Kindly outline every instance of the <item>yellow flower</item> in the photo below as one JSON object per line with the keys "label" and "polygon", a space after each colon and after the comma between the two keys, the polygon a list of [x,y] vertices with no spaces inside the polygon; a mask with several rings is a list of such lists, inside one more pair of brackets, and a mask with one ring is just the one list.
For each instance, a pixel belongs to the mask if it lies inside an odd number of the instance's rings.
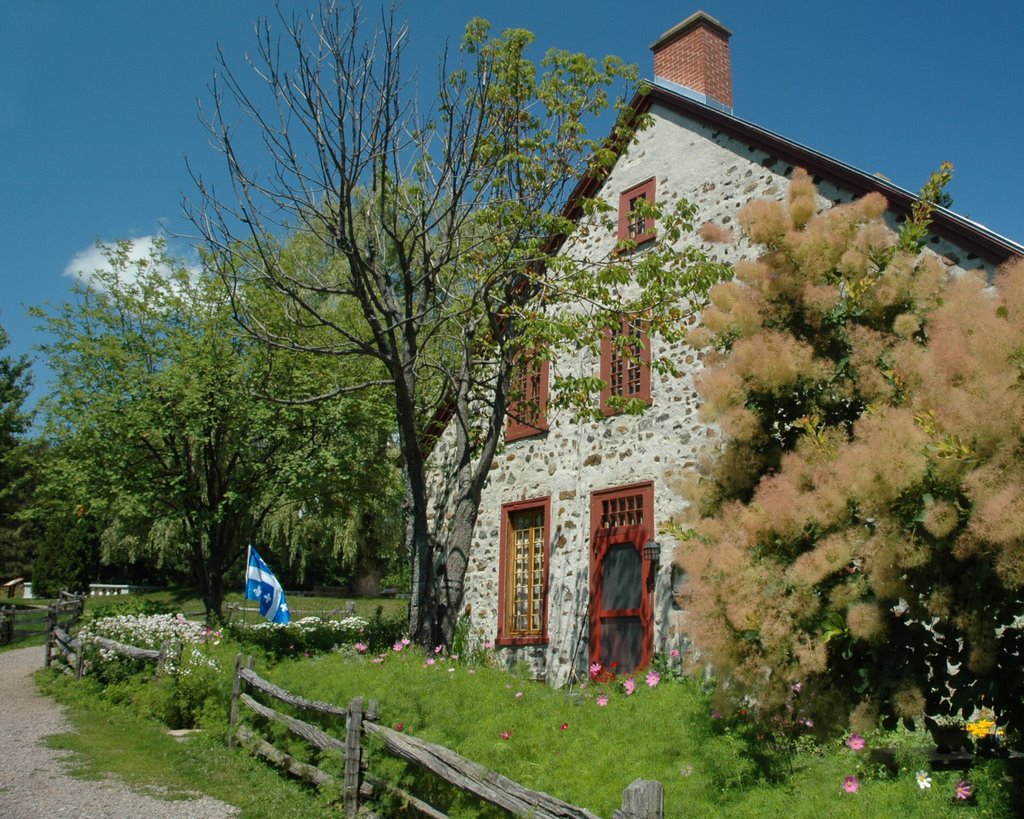
{"label": "yellow flower", "polygon": [[974,738],[978,739],[986,736],[993,732],[996,723],[993,720],[981,719],[966,725],[966,729]]}

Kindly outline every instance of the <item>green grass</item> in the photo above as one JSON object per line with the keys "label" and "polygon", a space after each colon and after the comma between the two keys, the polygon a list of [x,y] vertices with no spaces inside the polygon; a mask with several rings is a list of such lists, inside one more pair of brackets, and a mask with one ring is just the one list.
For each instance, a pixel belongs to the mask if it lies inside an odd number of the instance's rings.
{"label": "green grass", "polygon": [[[182,612],[192,616],[202,616],[204,609],[203,601],[192,588],[179,588],[136,594],[89,597],[86,601],[86,612],[95,616],[102,616],[106,613],[121,610],[139,610],[146,605],[173,613]],[[407,611],[408,602],[402,599],[384,598],[331,598],[294,595],[288,598],[290,607],[304,617],[306,613],[318,616],[325,616],[333,612],[345,613],[348,602],[354,602],[356,614],[369,618],[379,606],[383,607],[385,616]],[[227,606],[233,604],[245,607],[255,607],[257,603],[245,599],[242,592],[233,592],[225,595],[225,617],[228,613]],[[235,614],[240,621],[256,623],[261,620],[257,612]]]}
{"label": "green grass", "polygon": [[[921,791],[915,780],[916,767],[887,778],[867,763],[867,752],[852,752],[839,739],[821,748],[806,742],[803,750],[764,762],[765,742],[752,724],[712,719],[708,700],[696,682],[663,683],[651,690],[640,679],[636,694],[626,697],[620,685],[594,686],[571,694],[485,667],[470,674],[465,666],[437,663],[425,668],[423,656],[406,650],[377,664],[367,657],[347,659],[337,655],[281,663],[267,675],[280,685],[313,698],[347,704],[355,695],[379,700],[381,722],[445,746],[528,787],[543,791],[607,817],[621,805],[622,792],[636,778],[660,780],[664,785],[667,815],[745,817],[898,816],[902,817],[1011,816],[1006,785],[999,770],[975,770],[969,778],[977,784],[977,805],[966,808],[951,801],[960,772],[934,772],[932,789]],[[461,797],[445,808],[454,816],[483,816],[483,808]],[[421,788],[426,779],[388,761],[386,767]],[[844,794],[840,783],[849,774],[858,774],[862,786],[857,794]],[[601,689],[609,696],[609,705],[599,708],[595,698]],[[925,744],[925,736],[913,735],[900,741]]]}
{"label": "green grass", "polygon": [[[311,698],[347,705],[355,696],[378,700],[381,723],[445,746],[520,783],[608,817],[620,806],[623,790],[636,778],[656,779],[665,785],[666,816],[765,817],[1007,817],[1015,815],[1003,762],[978,765],[967,775],[978,796],[972,805],[956,805],[951,798],[961,772],[932,770],[932,788],[921,791],[914,776],[923,763],[924,735],[904,732],[869,737],[871,747],[899,745],[900,772],[892,777],[869,763],[867,751],[853,752],[838,738],[820,746],[806,739],[782,748],[741,716],[713,719],[709,700],[698,681],[667,681],[649,689],[640,678],[636,693],[626,697],[620,682],[563,692],[488,665],[437,660],[431,665],[420,651],[389,651],[381,664],[349,650],[305,658],[295,656],[273,666],[267,658],[257,660],[257,672],[285,688]],[[179,745],[168,738],[156,722],[139,716],[161,713],[163,694],[146,674],[102,691],[94,679],[77,683],[44,675],[55,695],[71,704],[78,733],[55,740],[81,753],[80,770],[87,775],[113,774],[135,782],[169,788],[173,794],[195,789],[241,806],[245,816],[320,816],[326,811],[324,800],[223,744],[227,697],[236,646],[224,644],[209,649],[221,665],[215,684],[218,695],[206,703],[200,719],[210,732]],[[387,756],[369,741],[370,772],[397,783],[456,817],[483,817],[504,815]],[[300,743],[273,730],[275,742],[302,756]],[[840,784],[851,773],[860,777],[860,792],[846,795]],[[396,804],[384,804],[381,815],[402,816]],[[324,766],[340,774],[340,761],[328,758]],[[341,726],[328,722],[325,728],[342,737]],[[598,693],[608,695],[607,707],[598,706]]]}
{"label": "green grass", "polygon": [[200,792],[240,807],[242,817],[249,819],[310,819],[324,815],[325,806],[314,794],[243,753],[229,750],[219,735],[194,735],[182,742],[171,737],[160,723],[144,719],[126,706],[105,701],[95,685],[87,680],[76,683],[64,675],[40,674],[43,690],[65,705],[75,732],[48,737],[49,746],[75,752],[70,768],[71,775],[93,779],[117,777],[141,792],[167,799],[183,799]]}

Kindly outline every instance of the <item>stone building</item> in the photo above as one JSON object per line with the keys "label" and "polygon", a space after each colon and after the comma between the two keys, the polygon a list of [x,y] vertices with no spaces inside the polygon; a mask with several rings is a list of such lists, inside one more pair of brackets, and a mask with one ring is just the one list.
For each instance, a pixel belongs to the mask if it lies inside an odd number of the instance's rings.
{"label": "stone building", "polygon": [[[523,661],[555,686],[586,677],[589,664],[595,661],[627,673],[648,663],[654,653],[685,648],[685,613],[677,605],[678,582],[671,560],[674,544],[657,530],[685,505],[676,486],[717,430],[698,421],[694,377],[701,367],[697,352],[683,346],[670,351],[683,375],[665,377],[611,358],[608,344],[599,357],[583,353],[572,362],[579,372],[600,375],[618,395],[642,398],[649,406],[641,415],[609,415],[598,422],[578,422],[563,414],[545,417],[544,402],[552,375],[544,368],[532,382],[541,411],[532,425],[508,423],[504,449],[496,456],[482,500],[465,582],[472,640],[492,642],[508,664]],[[784,198],[794,169],[805,168],[817,184],[820,210],[877,190],[889,201],[887,218],[894,227],[908,215],[914,195],[887,182],[761,128],[733,115],[728,28],[700,11],[659,37],[652,46],[655,76],[651,92],[635,99],[632,105],[651,115],[654,122],[585,195],[602,197],[620,210],[620,230],[641,240],[655,225],[629,224],[630,202],[639,196],[670,201],[684,197],[699,208],[695,222],[731,227],[738,209],[753,199]],[[1024,248],[956,214],[939,209],[927,245],[950,268],[992,270]],[[696,233],[684,241],[699,243],[718,260],[731,263],[753,254],[744,239],[730,245],[704,243]],[[585,238],[569,238],[597,259],[606,256],[619,237],[591,233]]]}

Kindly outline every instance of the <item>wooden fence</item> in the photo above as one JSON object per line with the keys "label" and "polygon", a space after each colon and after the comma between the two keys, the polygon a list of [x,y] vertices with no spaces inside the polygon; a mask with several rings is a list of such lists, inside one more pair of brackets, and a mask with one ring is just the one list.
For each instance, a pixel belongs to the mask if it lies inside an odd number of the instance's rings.
{"label": "wooden fence", "polygon": [[[252,656],[246,662],[239,654],[233,683],[230,720],[234,736],[252,752],[285,771],[318,786],[337,783],[337,778],[310,764],[296,760],[244,725],[239,724],[239,706],[243,705],[263,720],[279,723],[319,751],[337,751],[344,754],[344,777],[341,783],[345,817],[356,816],[361,802],[382,790],[391,792],[422,815],[442,819],[445,814],[418,798],[381,780],[368,771],[362,751],[362,739],[366,734],[378,737],[385,751],[425,770],[454,786],[515,815],[554,819],[595,819],[594,814],[542,792],[529,789],[446,748],[377,724],[377,704],[373,700],[364,708],[363,698],[356,698],[346,707],[308,700],[277,687],[254,672]],[[662,784],[653,781],[635,780],[624,793],[622,809],[615,811],[613,819],[662,819],[664,813]],[[287,704],[301,711],[336,720],[346,730],[344,741],[307,722],[288,715],[255,699],[250,692]]]}
{"label": "wooden fence", "polygon": [[[230,717],[232,743],[237,741],[272,765],[317,786],[340,784],[345,817],[374,816],[359,805],[381,793],[388,792],[421,815],[437,819],[447,819],[445,814],[430,804],[369,772],[363,752],[363,737],[376,736],[385,751],[423,769],[451,785],[515,815],[549,819],[598,819],[591,812],[539,791],[532,790],[463,757],[450,749],[378,724],[376,702],[355,698],[347,707],[306,699],[281,688],[255,674],[253,657],[238,655],[232,687]],[[71,628],[81,616],[83,598],[75,598],[49,606],[45,665],[50,668],[53,659],[60,659],[64,671],[80,678],[84,672],[85,646],[80,638],[70,636]],[[312,764],[297,760],[239,721],[239,707],[245,707],[262,720],[279,724],[320,752],[336,751],[345,759],[342,781]],[[624,791],[622,808],[614,812],[613,819],[664,819],[663,786],[658,782],[637,779]],[[183,651],[180,643],[165,642],[159,650],[140,648],[97,636],[88,638],[88,643],[133,658],[156,663],[158,676],[167,658]],[[346,738],[341,739],[312,724],[261,702],[253,694],[335,722]]]}
{"label": "wooden fence", "polygon": [[[73,673],[76,679],[80,679],[84,672],[84,664],[85,644],[80,637],[72,637],[70,631],[80,618],[84,597],[76,598],[79,608],[77,615],[72,618],[61,619],[59,603],[49,607],[51,611],[47,620],[45,667],[50,668],[55,658],[62,662],[61,668],[67,673]],[[155,663],[158,677],[168,659],[180,660],[183,645],[178,641],[165,641],[158,650],[137,647],[99,636],[90,636],[87,642],[106,650],[135,659]]]}
{"label": "wooden fence", "polygon": [[52,624],[59,624],[66,632],[81,618],[84,608],[84,597],[61,591],[58,601],[46,607],[20,608],[13,606],[0,607],[0,644],[6,644],[31,636],[49,634]]}

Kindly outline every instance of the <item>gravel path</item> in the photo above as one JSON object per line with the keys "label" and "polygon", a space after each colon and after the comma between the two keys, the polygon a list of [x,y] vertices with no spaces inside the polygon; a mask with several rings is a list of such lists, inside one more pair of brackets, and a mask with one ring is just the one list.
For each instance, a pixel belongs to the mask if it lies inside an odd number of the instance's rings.
{"label": "gravel path", "polygon": [[60,707],[37,692],[31,675],[42,666],[44,648],[36,646],[0,653],[0,816],[4,819],[50,819],[54,817],[75,817],[86,819],[217,819],[238,815],[236,808],[207,796],[189,800],[166,801],[134,792],[117,780],[95,781],[71,779],[60,763],[72,753],[53,750],[42,744],[42,737],[72,730]]}

